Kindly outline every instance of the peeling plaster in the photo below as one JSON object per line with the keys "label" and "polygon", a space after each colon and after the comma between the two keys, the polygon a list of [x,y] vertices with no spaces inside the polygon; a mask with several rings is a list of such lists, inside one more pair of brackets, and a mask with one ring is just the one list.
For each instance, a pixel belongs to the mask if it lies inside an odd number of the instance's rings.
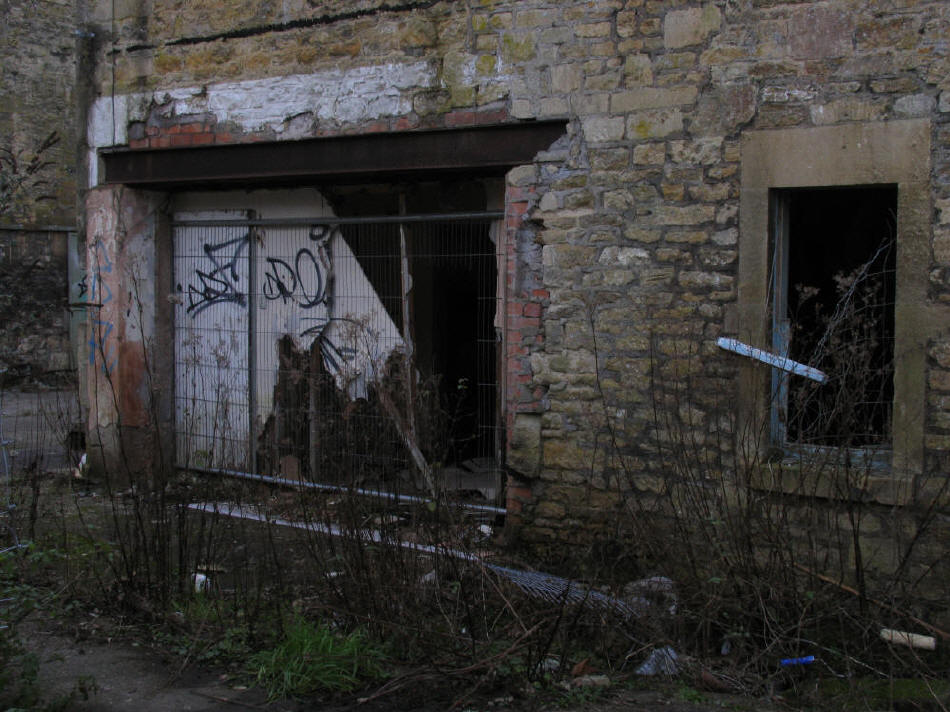
{"label": "peeling plaster", "polygon": [[412,107],[411,89],[430,88],[438,85],[438,67],[427,61],[327,70],[313,73],[231,82],[98,98],[90,109],[87,135],[90,148],[89,186],[98,185],[97,149],[128,144],[127,126],[133,121],[145,121],[152,106],[161,106],[161,115],[168,117],[195,114],[213,115],[218,121],[235,124],[247,132],[272,130],[279,136],[299,138],[299,127],[288,119],[309,113],[319,120],[341,123],[354,123],[411,113]]}

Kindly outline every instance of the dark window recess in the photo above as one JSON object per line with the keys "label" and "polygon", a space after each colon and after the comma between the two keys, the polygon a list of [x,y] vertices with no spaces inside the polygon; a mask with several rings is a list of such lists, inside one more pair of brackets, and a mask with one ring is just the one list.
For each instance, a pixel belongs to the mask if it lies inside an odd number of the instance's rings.
{"label": "dark window recess", "polygon": [[773,375],[773,436],[779,443],[861,448],[887,447],[890,443],[893,399],[897,187],[893,186],[864,186],[858,187],[781,190],[772,191],[772,210],[774,253],[773,284],[773,346],[778,353],[823,370],[829,378],[825,385],[779,372]]}

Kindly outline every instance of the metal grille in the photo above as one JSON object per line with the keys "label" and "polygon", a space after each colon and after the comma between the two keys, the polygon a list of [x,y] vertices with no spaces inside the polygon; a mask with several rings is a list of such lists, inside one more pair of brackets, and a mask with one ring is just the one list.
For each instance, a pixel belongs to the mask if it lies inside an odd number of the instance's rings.
{"label": "metal grille", "polygon": [[498,493],[498,424],[497,253],[492,227],[496,214],[403,217],[397,219],[233,220],[234,215],[216,214],[209,219],[174,222],[176,308],[175,313],[177,455],[180,466],[258,472],[314,481],[402,488],[479,490],[490,500]]}

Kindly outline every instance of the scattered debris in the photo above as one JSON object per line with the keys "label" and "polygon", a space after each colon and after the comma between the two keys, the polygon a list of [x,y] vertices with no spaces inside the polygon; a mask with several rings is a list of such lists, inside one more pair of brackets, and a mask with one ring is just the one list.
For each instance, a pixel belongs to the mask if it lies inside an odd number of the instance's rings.
{"label": "scattered debris", "polygon": [[590,658],[585,658],[574,665],[571,671],[571,676],[575,678],[592,675],[596,673],[596,669],[590,664]]}
{"label": "scattered debris", "polygon": [[677,675],[679,671],[676,663],[678,659],[677,652],[670,646],[664,646],[653,650],[648,657],[634,672],[638,675],[647,676],[662,675],[673,676]]}
{"label": "scattered debris", "polygon": [[192,575],[192,581],[194,589],[196,593],[208,593],[211,589],[211,579],[204,573],[197,572]]}
{"label": "scattered debris", "polygon": [[578,688],[605,688],[611,686],[611,681],[607,675],[599,674],[595,674],[593,675],[587,675],[579,677],[573,680],[572,685]]}
{"label": "scattered debris", "polygon": [[675,592],[674,583],[670,578],[663,576],[654,576],[627,583],[623,589],[624,599],[634,605],[645,599],[658,605],[665,604],[665,610],[671,616],[676,614],[678,600]]}
{"label": "scattered debris", "polygon": [[814,655],[808,655],[808,656],[780,659],[780,666],[785,667],[802,666],[809,665],[815,662],[816,659]]}
{"label": "scattered debris", "polygon": [[893,644],[901,645],[924,650],[936,650],[936,638],[932,636],[928,636],[885,628],[880,630],[880,635],[881,639]]}
{"label": "scattered debris", "polygon": [[711,691],[723,693],[733,691],[735,688],[708,670],[703,667],[698,681],[701,687]]}
{"label": "scattered debris", "polygon": [[897,607],[880,600],[864,596],[856,589],[840,581],[835,580],[800,564],[796,563],[794,567],[822,581],[834,586],[856,597],[863,598],[881,609],[890,611],[904,617],[934,634],[945,640],[950,640],[950,633],[913,616]]}

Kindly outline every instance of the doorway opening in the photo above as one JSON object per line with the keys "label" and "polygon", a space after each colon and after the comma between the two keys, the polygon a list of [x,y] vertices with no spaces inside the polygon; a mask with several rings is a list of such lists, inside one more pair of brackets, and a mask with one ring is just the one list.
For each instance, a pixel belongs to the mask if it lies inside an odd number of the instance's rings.
{"label": "doorway opening", "polygon": [[[176,407],[179,464],[394,491],[459,491],[494,503],[501,497],[502,401],[498,393],[501,346],[498,214],[483,209],[409,213],[404,200],[396,214],[356,215],[349,209],[353,192],[328,190],[321,214],[304,217],[286,209],[287,201],[258,201],[252,214],[235,215],[222,208],[182,211],[174,221],[176,313]],[[364,209],[382,207],[371,200],[360,203]]]}

